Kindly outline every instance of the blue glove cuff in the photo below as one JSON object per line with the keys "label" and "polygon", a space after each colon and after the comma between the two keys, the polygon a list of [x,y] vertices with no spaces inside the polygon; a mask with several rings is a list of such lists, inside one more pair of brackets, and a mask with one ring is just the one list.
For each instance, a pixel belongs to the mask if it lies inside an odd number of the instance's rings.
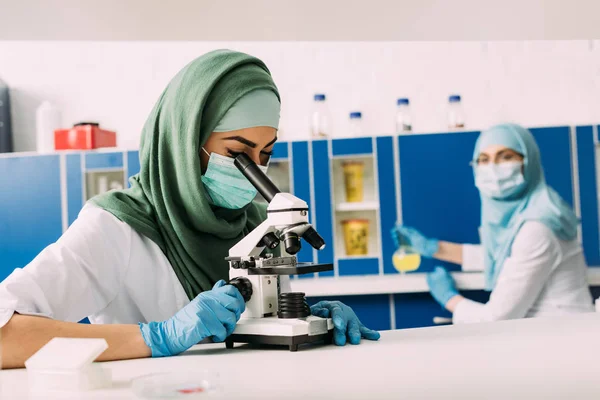
{"label": "blue glove cuff", "polygon": [[174,355],[174,353],[168,348],[167,343],[163,340],[162,327],[160,322],[151,322],[147,324],[145,323],[139,323],[140,330],[145,343],[150,348],[152,353],[152,357],[162,357]]}
{"label": "blue glove cuff", "polygon": [[430,290],[431,294],[438,303],[444,307],[451,298],[459,294],[454,281],[449,272],[442,267],[437,266],[434,271],[428,274],[426,280]]}
{"label": "blue glove cuff", "polygon": [[439,240],[435,239],[428,239],[425,244],[425,246],[424,251],[422,255],[431,258],[438,252],[439,248]]}
{"label": "blue glove cuff", "polygon": [[450,290],[448,290],[441,294],[433,294],[435,299],[444,307],[448,302],[450,299],[457,295],[459,295],[459,291]]}

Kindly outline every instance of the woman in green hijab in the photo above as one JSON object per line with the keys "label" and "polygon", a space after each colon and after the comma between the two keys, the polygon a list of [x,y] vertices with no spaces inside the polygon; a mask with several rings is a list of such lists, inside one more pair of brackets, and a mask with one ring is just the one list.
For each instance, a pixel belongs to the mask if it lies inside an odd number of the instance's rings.
{"label": "woman in green hijab", "polygon": [[[111,360],[179,354],[208,336],[218,343],[232,333],[246,305],[237,288],[223,282],[228,276],[228,265],[224,260],[230,248],[267,217],[265,211],[253,202],[256,190],[233,165],[233,157],[245,152],[257,165],[266,170],[277,133],[280,107],[279,93],[264,62],[245,54],[222,50],[209,53],[191,62],[174,77],[158,100],[143,129],[140,150],[140,173],[130,179],[131,188],[98,196],[85,205],[77,219],[59,240],[45,249],[25,268],[15,270],[0,286],[0,324],[2,328],[3,368],[22,367],[25,360],[53,337],[103,337],[110,345],[99,360]],[[324,301],[310,308],[314,315],[333,318],[335,344],[359,343],[362,338],[377,340],[380,334],[363,326],[350,308],[339,302]],[[75,323],[87,316],[92,325]]]}

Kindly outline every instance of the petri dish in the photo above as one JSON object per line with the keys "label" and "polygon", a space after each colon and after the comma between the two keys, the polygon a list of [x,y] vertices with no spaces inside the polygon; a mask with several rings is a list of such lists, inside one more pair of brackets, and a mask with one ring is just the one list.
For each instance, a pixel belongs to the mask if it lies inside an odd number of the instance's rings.
{"label": "petri dish", "polygon": [[198,371],[192,373],[188,372],[184,373],[158,373],[141,376],[132,380],[132,391],[139,397],[149,399],[172,399],[176,398],[187,399],[206,398],[218,392],[218,387],[217,383],[218,377],[218,373],[207,371]]}

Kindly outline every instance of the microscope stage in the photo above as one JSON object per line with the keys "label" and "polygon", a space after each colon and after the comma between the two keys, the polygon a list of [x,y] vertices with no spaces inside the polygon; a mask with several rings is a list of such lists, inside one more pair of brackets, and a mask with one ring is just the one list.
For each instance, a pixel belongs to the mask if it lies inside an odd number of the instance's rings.
{"label": "microscope stage", "polygon": [[331,318],[327,319],[313,316],[301,319],[294,318],[290,319],[282,319],[275,316],[263,318],[243,318],[237,324],[233,334],[226,339],[226,344],[227,348],[232,348],[234,342],[243,343],[281,345],[289,346],[291,351],[296,351],[299,344],[319,342],[331,343],[333,330],[333,324]]}

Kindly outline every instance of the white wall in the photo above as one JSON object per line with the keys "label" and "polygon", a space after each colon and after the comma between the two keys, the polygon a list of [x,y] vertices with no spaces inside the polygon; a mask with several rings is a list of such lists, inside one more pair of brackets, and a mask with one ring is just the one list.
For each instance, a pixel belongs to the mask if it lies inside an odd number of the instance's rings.
{"label": "white wall", "polygon": [[415,129],[420,132],[444,131],[445,127],[445,104],[449,93],[461,93],[466,111],[468,129],[479,129],[502,121],[513,121],[529,126],[600,123],[600,41],[579,41],[527,42],[209,42],[36,42],[0,41],[0,77],[11,86],[15,146],[17,151],[33,150],[35,146],[35,107],[46,98],[62,108],[65,126],[83,120],[99,120],[103,126],[118,131],[120,148],[137,148],[144,120],[169,79],[182,67],[196,56],[216,48],[231,48],[247,52],[262,58],[270,68],[281,91],[283,101],[281,131],[287,140],[307,138],[307,120],[314,92],[326,92],[334,121],[335,134],[342,135],[346,128],[348,111],[356,109],[363,111],[368,134],[391,134],[394,128],[395,98],[405,96],[411,99]]}
{"label": "white wall", "polygon": [[204,0],[113,0],[92,1],[70,0],[0,0],[0,40],[284,40],[453,40],[521,40],[598,38],[600,31],[598,20],[600,4],[597,0],[512,0],[492,1],[470,0],[312,0],[230,0],[226,1]]}

